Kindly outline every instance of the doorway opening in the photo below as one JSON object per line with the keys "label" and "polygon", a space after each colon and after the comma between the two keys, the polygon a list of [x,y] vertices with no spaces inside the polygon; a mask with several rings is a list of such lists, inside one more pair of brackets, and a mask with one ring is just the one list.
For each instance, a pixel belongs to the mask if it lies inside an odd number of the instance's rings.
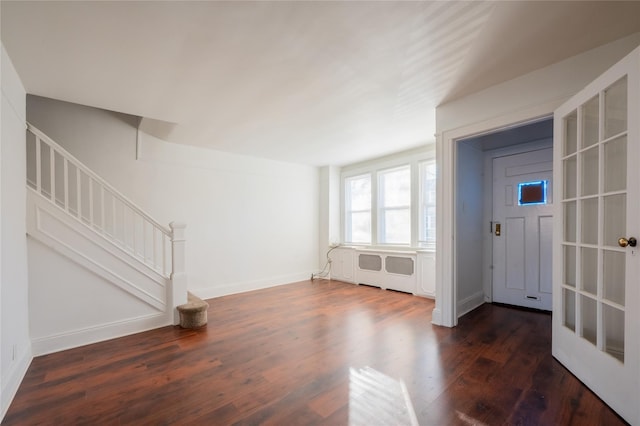
{"label": "doorway opening", "polygon": [[[547,117],[456,141],[455,211],[455,265],[457,318],[485,303],[493,301],[551,311],[551,258],[547,256],[551,249],[552,159],[553,133],[553,117]],[[501,176],[505,177],[496,186],[495,179]],[[507,211],[497,212],[499,204]],[[542,198],[537,201],[536,196],[545,196],[544,203]],[[521,199],[524,186],[525,198]]]}

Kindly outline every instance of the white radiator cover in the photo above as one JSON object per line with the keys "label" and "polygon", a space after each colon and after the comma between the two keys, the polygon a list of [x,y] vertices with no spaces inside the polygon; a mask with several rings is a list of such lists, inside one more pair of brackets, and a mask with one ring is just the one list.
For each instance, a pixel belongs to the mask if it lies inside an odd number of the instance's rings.
{"label": "white radiator cover", "polygon": [[435,298],[435,253],[421,250],[382,250],[344,246],[334,250],[331,254],[332,264],[331,275],[332,279],[358,284],[372,285],[384,289],[390,289]]}
{"label": "white radiator cover", "polygon": [[416,260],[416,254],[411,254],[399,252],[358,251],[356,253],[357,258],[355,275],[356,283],[376,286],[385,289],[391,289],[405,292],[415,294],[417,287]]}

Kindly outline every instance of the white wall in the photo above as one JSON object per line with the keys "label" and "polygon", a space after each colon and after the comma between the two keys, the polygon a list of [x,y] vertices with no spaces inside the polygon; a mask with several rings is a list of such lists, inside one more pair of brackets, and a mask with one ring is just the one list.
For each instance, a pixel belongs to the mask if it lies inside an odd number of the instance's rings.
{"label": "white wall", "polygon": [[317,168],[249,157],[200,148],[167,143],[144,133],[140,134],[140,159],[136,160],[137,117],[29,95],[27,102],[27,118],[31,122],[164,225],[174,220],[187,222],[187,270],[190,290],[205,298],[234,293],[306,279],[319,268],[319,181]]}
{"label": "white wall", "polygon": [[455,141],[470,136],[495,130],[511,124],[549,115],[563,102],[640,44],[640,32],[624,38],[471,95],[440,106],[436,109],[436,138],[438,170],[439,175],[437,205],[438,228],[437,241],[437,298],[433,316],[433,323],[453,327],[457,322],[454,282],[455,253],[454,236],[455,186],[456,154],[453,146]]}
{"label": "white wall", "polygon": [[436,129],[438,134],[447,131],[524,110],[550,102],[560,103],[577,92],[640,44],[640,32],[543,68],[460,99],[443,104],[436,109]]}
{"label": "white wall", "polygon": [[484,303],[483,278],[483,231],[487,229],[483,225],[483,210],[484,194],[483,190],[484,160],[484,152],[469,144],[463,142],[458,144],[458,152],[456,214],[457,227],[456,240],[457,268],[456,266],[458,315],[461,315]]}
{"label": "white wall", "polygon": [[319,246],[320,266],[324,266],[326,262],[326,253],[330,246],[341,241],[340,230],[340,168],[335,166],[325,166],[320,169],[319,174],[319,233]]}
{"label": "white wall", "polygon": [[1,242],[0,253],[0,356],[2,415],[3,417],[32,359],[29,335],[27,247],[26,236],[26,187],[25,183],[26,171],[25,136],[25,90],[10,59],[2,45],[1,52],[1,85],[2,91],[0,157],[0,203],[2,207],[0,225]]}

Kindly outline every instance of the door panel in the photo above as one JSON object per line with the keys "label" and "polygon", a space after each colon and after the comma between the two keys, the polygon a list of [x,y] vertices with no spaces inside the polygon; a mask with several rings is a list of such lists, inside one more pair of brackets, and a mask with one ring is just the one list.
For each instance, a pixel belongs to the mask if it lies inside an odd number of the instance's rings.
{"label": "door panel", "polygon": [[640,292],[638,288],[640,265],[638,247],[625,246],[624,242],[639,235],[640,201],[639,174],[635,167],[640,153],[639,138],[640,48],[626,57],[557,110],[554,119],[554,164],[555,188],[559,201],[554,210],[559,219],[554,223],[553,264],[553,355],[608,404],[631,424],[640,423],[640,338]]}
{"label": "door panel", "polygon": [[512,289],[525,290],[525,222],[523,217],[517,217],[515,218],[507,218],[504,233],[504,237],[506,241],[506,287]]}
{"label": "door panel", "polygon": [[553,223],[553,216],[541,216],[539,219],[539,249],[540,253],[539,258],[539,292],[550,294],[552,293],[552,271]]}

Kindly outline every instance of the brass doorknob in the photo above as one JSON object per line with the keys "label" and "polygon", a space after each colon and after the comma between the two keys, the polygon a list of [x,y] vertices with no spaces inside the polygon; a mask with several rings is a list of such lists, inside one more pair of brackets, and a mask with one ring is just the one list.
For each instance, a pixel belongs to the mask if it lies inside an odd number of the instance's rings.
{"label": "brass doorknob", "polygon": [[618,243],[620,247],[625,247],[629,246],[632,247],[636,247],[637,243],[637,242],[636,238],[632,237],[629,238],[629,239],[622,237],[618,239]]}

